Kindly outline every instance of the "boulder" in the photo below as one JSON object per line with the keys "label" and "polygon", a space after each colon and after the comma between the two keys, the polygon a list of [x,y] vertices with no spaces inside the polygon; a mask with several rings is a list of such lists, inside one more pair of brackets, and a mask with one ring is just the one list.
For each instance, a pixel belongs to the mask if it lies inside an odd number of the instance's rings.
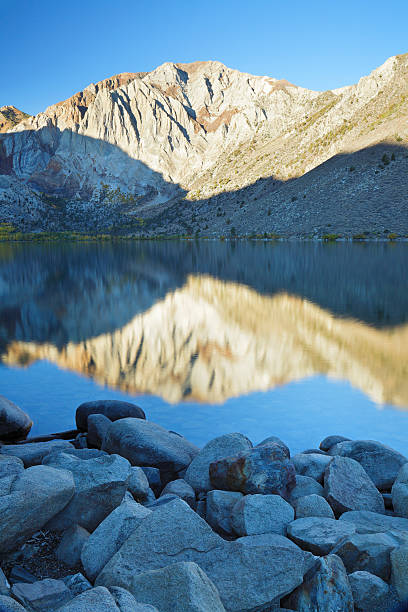
{"label": "boulder", "polygon": [[89,414],[87,421],[87,440],[88,446],[95,447],[100,449],[109,427],[112,421],[102,414]]}
{"label": "boulder", "polygon": [[179,496],[172,494],[166,494],[155,500],[147,504],[145,502],[144,506],[154,511],[155,510],[159,507],[177,499],[180,499]]}
{"label": "boulder", "polygon": [[10,597],[4,595],[0,595],[0,611],[3,612],[26,612],[26,608]]}
{"label": "boulder", "polygon": [[354,533],[346,537],[342,540],[334,547],[332,552],[340,556],[348,572],[365,571],[372,573],[386,581],[390,579],[391,569],[390,553],[393,549],[404,543],[408,543],[408,538],[406,534],[404,538],[403,532],[391,531],[385,533],[365,534]]}
{"label": "boulder", "polygon": [[183,479],[178,479],[168,483],[164,488],[160,496],[161,497],[168,494],[175,495],[179,497],[188,503],[191,508],[196,509],[196,498],[194,489]]}
{"label": "boulder", "polygon": [[401,600],[408,600],[408,544],[404,544],[394,549],[390,552],[391,572],[391,581],[395,588]]}
{"label": "boulder", "polygon": [[45,464],[52,460],[52,456],[60,454],[62,452],[66,454],[83,460],[94,459],[100,457],[107,457],[108,453],[105,452],[98,449],[78,448],[71,447],[63,450],[59,449],[52,450],[49,454],[44,457],[43,462]]}
{"label": "boulder", "polygon": [[278,495],[247,495],[238,500],[234,506],[231,515],[231,524],[235,533],[240,536],[247,536],[265,533],[277,533],[285,536],[287,525],[294,520],[294,511],[291,505]]}
{"label": "boulder", "polygon": [[1,479],[22,473],[24,470],[24,465],[22,460],[17,457],[4,455],[0,454],[0,479]]}
{"label": "boulder", "polygon": [[314,454],[307,454],[301,453],[293,456],[292,459],[297,474],[313,478],[322,485],[323,481],[325,470],[333,459],[330,455]]}
{"label": "boulder", "polygon": [[284,599],[284,605],[288,605],[291,609],[306,612],[326,612],[330,611],[343,612],[354,612],[354,608],[352,592],[344,565],[339,557],[333,554],[317,559],[315,566],[306,574],[303,584],[296,588],[291,595]]}
{"label": "boulder", "polygon": [[334,514],[332,509],[326,499],[316,494],[312,494],[298,498],[292,503],[295,510],[296,519],[310,517],[325,517],[334,519]]}
{"label": "boulder", "polygon": [[316,555],[326,555],[330,553],[338,542],[346,536],[353,534],[355,532],[355,528],[352,524],[342,523],[333,519],[317,517],[298,518],[287,526],[287,536],[303,549],[311,552]]}
{"label": "boulder", "polygon": [[408,519],[399,517],[379,514],[368,511],[351,511],[342,514],[339,520],[354,524],[357,533],[375,533],[384,532],[392,529],[393,530],[408,531]]}
{"label": "boulder", "polygon": [[88,449],[87,433],[79,433],[75,438],[73,442],[75,449],[83,450],[84,449]]}
{"label": "boulder", "polygon": [[349,574],[349,580],[353,596],[355,608],[356,612],[383,612],[391,609],[390,593],[390,589],[389,585],[377,576],[366,571],[357,571]]}
{"label": "boulder", "polygon": [[294,466],[287,457],[285,452],[279,444],[272,443],[254,448],[234,456],[225,458],[211,463],[209,470],[211,482],[216,489],[237,491],[247,494],[271,494],[275,493],[285,498],[289,497],[291,491],[296,483]]}
{"label": "boulder", "polygon": [[348,438],[340,435],[330,435],[325,438],[322,441],[319,446],[319,448],[323,451],[327,452],[336,444],[346,441],[352,441]]}
{"label": "boulder", "polygon": [[136,601],[132,594],[127,590],[120,587],[111,587],[109,590],[114,599],[117,606],[121,612],[158,612],[157,608],[154,607],[148,604],[141,603]]}
{"label": "boulder", "polygon": [[336,444],[329,449],[329,455],[347,457],[353,459],[360,463],[376,487],[381,490],[386,490],[391,488],[402,465],[408,462],[408,459],[400,453],[389,447],[378,442],[369,440],[358,440],[356,441],[345,441]]}
{"label": "boulder", "polygon": [[64,470],[59,470],[43,465],[29,468],[17,476],[12,486],[11,493],[0,498],[0,553],[2,553],[16,549],[36,532],[44,527],[52,517],[59,513],[70,501],[75,491],[75,485],[71,472]]}
{"label": "boulder", "polygon": [[135,575],[131,581],[130,590],[136,595],[139,601],[153,605],[161,612],[195,612],[202,611],[221,612],[225,611],[218,592],[213,583],[195,562],[179,562],[157,569]]}
{"label": "boulder", "polygon": [[142,502],[147,500],[149,488],[149,483],[145,473],[140,467],[131,467],[131,474],[128,483],[128,489],[132,495],[134,499],[138,502]]}
{"label": "boulder", "polygon": [[[217,531],[223,533],[230,535],[233,533],[231,522],[231,516],[234,505],[243,497],[242,493],[216,490],[208,491],[206,503],[206,512],[205,516],[206,520],[211,527]],[[198,505],[206,502],[199,502],[197,505],[197,513],[199,509]]]}
{"label": "boulder", "polygon": [[83,547],[81,555],[81,560],[87,577],[93,581],[107,563],[120,548],[125,541],[147,516],[151,514],[150,510],[133,501],[125,501],[110,513],[91,535]]}
{"label": "boulder", "polygon": [[2,569],[0,567],[0,595],[8,595],[10,591],[10,585]]}
{"label": "boulder", "polygon": [[21,410],[18,406],[0,394],[0,440],[13,440],[26,437],[31,429],[33,423],[27,414]]}
{"label": "boulder", "polygon": [[326,456],[328,455],[327,451],[324,451],[320,449],[316,449],[312,448],[311,449],[307,449],[302,451],[302,454],[321,454]]}
{"label": "boulder", "polygon": [[114,598],[106,587],[97,587],[83,592],[62,607],[58,609],[58,612],[105,612],[121,612],[119,607],[117,606]]}
{"label": "boulder", "polygon": [[116,400],[99,400],[82,403],[76,410],[76,422],[77,428],[81,431],[87,431],[88,417],[92,414],[97,414],[102,415],[109,419],[111,422],[131,417],[131,418],[144,419],[146,418],[144,411],[138,406],[132,403]]}
{"label": "boulder", "polygon": [[12,586],[12,596],[16,599],[24,606],[31,610],[40,611],[49,610],[53,612],[72,599],[72,594],[62,580],[46,579],[31,584],[27,583],[18,583]]}
{"label": "boulder", "polygon": [[183,561],[191,561],[197,564],[215,585],[225,608],[232,611],[249,610],[270,606],[301,583],[304,575],[314,561],[312,555],[304,552],[285,538],[276,534],[266,534],[241,538],[233,542],[227,542],[213,532],[208,524],[204,521],[182,500],[177,499],[159,508],[144,520],[126,541],[97,577],[96,585],[121,586],[130,590],[136,576],[151,570],[156,570]]}
{"label": "boulder", "polygon": [[153,466],[168,472],[176,472],[189,465],[198,452],[198,448],[183,437],[168,431],[155,423],[135,418],[126,418],[114,422],[110,425],[103,444],[102,449],[110,453],[117,453],[129,460],[132,465],[139,466]]}
{"label": "boulder", "polygon": [[[37,577],[20,565],[13,565],[13,566],[9,574],[9,579],[12,584],[19,583],[33,583],[37,581]],[[17,553],[18,558],[21,558],[19,553]]]}
{"label": "boulder", "polygon": [[129,462],[122,457],[115,455],[98,457],[94,459],[82,460],[64,453],[45,458],[46,464],[56,468],[64,468],[72,473],[75,483],[75,494],[69,504],[48,523],[49,530],[62,531],[77,523],[91,532],[121,503],[127,488],[127,483],[131,473]]}
{"label": "boulder", "polygon": [[401,467],[398,473],[397,477],[392,487],[392,502],[394,510],[396,514],[402,517],[408,518],[408,462]]}
{"label": "boulder", "polygon": [[296,475],[295,480],[295,485],[290,493],[289,500],[292,505],[298,498],[313,494],[324,497],[325,493],[322,485],[321,485],[314,479],[306,476]]}
{"label": "boulder", "polygon": [[88,531],[79,525],[73,525],[65,531],[59,544],[55,551],[56,557],[66,565],[69,567],[75,567],[80,563],[81,557],[81,552],[90,535]]}
{"label": "boulder", "polygon": [[358,510],[366,510],[382,514],[386,513],[383,499],[381,494],[368,476],[361,464],[350,458],[337,456],[333,458],[331,463],[327,466],[324,478],[324,487],[327,499],[336,515],[349,511]]}
{"label": "boulder", "polygon": [[74,449],[71,443],[65,440],[54,440],[46,442],[39,442],[14,445],[3,445],[0,450],[2,454],[19,458],[23,461],[25,468],[41,464],[45,456],[52,452],[57,450],[60,452],[68,450],[69,451]]}
{"label": "boulder", "polygon": [[216,438],[208,442],[200,451],[190,464],[186,471],[185,478],[186,482],[190,484],[196,493],[209,491],[214,488],[210,482],[209,473],[209,467],[212,462],[235,455],[243,451],[246,451],[252,448],[252,444],[247,437],[239,433],[231,433]]}
{"label": "boulder", "polygon": [[141,468],[148,480],[149,486],[152,490],[155,496],[159,495],[161,491],[163,486],[161,480],[160,470],[158,468],[150,467],[142,467]]}
{"label": "boulder", "polygon": [[73,597],[83,592],[92,588],[92,586],[88,580],[81,573],[77,573],[72,575],[68,575],[62,578],[62,579],[65,584],[70,590]]}
{"label": "boulder", "polygon": [[272,443],[276,443],[282,447],[285,451],[288,458],[290,458],[290,450],[288,446],[279,438],[276,436],[270,436],[265,439],[256,445],[256,447],[264,446],[269,444]]}

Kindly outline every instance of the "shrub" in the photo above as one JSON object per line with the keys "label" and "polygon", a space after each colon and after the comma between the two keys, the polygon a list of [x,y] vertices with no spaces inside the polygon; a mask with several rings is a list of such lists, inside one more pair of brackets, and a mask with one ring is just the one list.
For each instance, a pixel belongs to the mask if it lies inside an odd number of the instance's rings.
{"label": "shrub", "polygon": [[338,234],[326,234],[322,236],[322,239],[325,241],[331,241],[329,242],[336,241],[339,237],[340,239],[340,235]]}

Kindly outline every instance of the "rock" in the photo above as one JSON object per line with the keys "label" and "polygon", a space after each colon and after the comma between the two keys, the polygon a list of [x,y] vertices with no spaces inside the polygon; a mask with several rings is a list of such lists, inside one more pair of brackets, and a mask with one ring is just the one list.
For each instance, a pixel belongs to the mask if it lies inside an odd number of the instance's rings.
{"label": "rock", "polygon": [[19,565],[16,565],[12,567],[9,577],[10,577],[10,582],[13,584],[22,582],[27,583],[33,583],[37,581],[37,579],[32,573],[28,571],[23,567]]}
{"label": "rock", "polygon": [[151,502],[147,504],[145,502],[144,506],[152,510],[156,510],[157,508],[177,499],[180,499],[178,495],[170,494],[166,494],[157,499],[155,499]]}
{"label": "rock", "polygon": [[[211,527],[216,530],[229,535],[233,533],[231,522],[231,515],[233,506],[243,497],[242,493],[226,491],[214,490],[208,492],[207,496],[206,511],[206,520]],[[199,514],[199,505],[206,502],[198,502],[197,507],[197,511]]]}
{"label": "rock", "polygon": [[79,449],[73,447],[61,450],[59,449],[54,450],[42,460],[46,465],[49,461],[53,460],[52,456],[58,455],[62,452],[65,454],[84,460],[93,459],[100,457],[107,457],[108,453],[105,452],[98,449],[79,448]]}
{"label": "rock", "polygon": [[12,588],[12,594],[22,605],[30,609],[42,611],[47,610],[54,611],[72,599],[72,594],[62,580],[45,579],[31,584],[25,583],[17,583]]}
{"label": "rock", "polygon": [[191,508],[195,509],[196,505],[195,491],[186,481],[182,479],[177,479],[179,480],[172,481],[167,484],[163,490],[160,497],[167,494],[175,495],[186,501]]}
{"label": "rock", "polygon": [[239,433],[231,433],[216,438],[208,442],[200,451],[190,464],[186,471],[185,478],[186,482],[190,484],[196,493],[209,491],[214,488],[210,482],[209,473],[209,467],[212,462],[235,455],[241,452],[252,448],[252,444],[247,437]]}
{"label": "rock", "polygon": [[122,457],[115,455],[98,457],[94,459],[82,460],[64,453],[46,458],[47,464],[57,468],[63,468],[71,471],[75,482],[75,495],[63,511],[53,518],[48,525],[49,530],[62,531],[75,524],[80,525],[91,532],[121,503],[127,488],[127,483],[130,476],[130,466],[128,461]]}
{"label": "rock", "polygon": [[196,563],[190,562],[180,562],[158,569],[135,575],[129,588],[141,602],[152,604],[162,612],[194,612],[207,610],[213,612],[224,612],[225,608],[221,602],[217,589],[208,577]]}
{"label": "rock", "polygon": [[282,447],[275,443],[271,443],[267,445],[254,448],[234,456],[221,459],[210,464],[209,470],[211,482],[216,489],[237,491],[247,494],[260,494],[276,493],[287,499],[296,482],[294,467]]}
{"label": "rock", "polygon": [[324,451],[320,449],[315,449],[311,448],[313,449],[307,449],[302,451],[302,454],[321,454],[326,456],[328,455],[327,451]]}
{"label": "rock", "polygon": [[21,410],[18,406],[0,394],[0,440],[13,440],[26,437],[31,429],[33,423],[27,414]]}
{"label": "rock", "polygon": [[287,525],[294,520],[294,511],[291,505],[286,502],[283,498],[277,495],[247,495],[237,501],[232,510],[231,519],[231,525],[236,534],[240,536],[247,536],[265,533],[277,533],[285,536]]}
{"label": "rock", "polygon": [[401,467],[398,473],[397,477],[392,487],[392,503],[394,510],[396,514],[402,517],[408,518],[408,462]]}
{"label": "rock", "polygon": [[312,494],[298,498],[293,503],[296,515],[296,519],[310,517],[325,517],[334,519],[334,514],[332,509],[326,499],[316,494]]}
{"label": "rock", "polygon": [[65,440],[53,440],[48,442],[43,442],[29,443],[18,445],[4,445],[0,450],[2,454],[19,458],[23,461],[25,468],[41,464],[45,456],[54,451],[74,450],[72,444]]}
{"label": "rock", "polygon": [[351,523],[355,525],[357,533],[375,533],[384,532],[392,529],[393,530],[408,531],[408,519],[380,514],[368,511],[351,511],[342,514],[339,520]]}
{"label": "rock", "polygon": [[297,474],[313,478],[322,485],[323,481],[325,470],[333,459],[331,456],[318,454],[304,454],[300,453],[292,457],[292,461],[294,465]]}
{"label": "rock", "polygon": [[8,595],[10,590],[10,585],[4,573],[0,567],[0,595]]}
{"label": "rock", "polygon": [[287,530],[287,536],[303,549],[311,552],[316,555],[326,555],[330,553],[338,542],[343,538],[354,533],[355,529],[354,525],[340,522],[330,518],[314,517],[297,519],[288,525]]}
{"label": "rock", "polygon": [[0,479],[14,475],[21,474],[24,470],[24,465],[22,460],[18,457],[2,455],[0,453]]}
{"label": "rock", "polygon": [[325,493],[323,487],[314,479],[306,476],[296,475],[295,484],[294,488],[290,491],[289,501],[293,504],[298,498],[313,494],[324,497]]}
{"label": "rock", "polygon": [[337,516],[347,511],[366,510],[382,514],[386,513],[383,499],[381,494],[370,479],[362,466],[357,461],[344,457],[333,457],[332,462],[327,466],[324,478],[324,487],[326,494],[326,498]]}
{"label": "rock", "polygon": [[121,612],[159,612],[156,608],[148,604],[141,603],[136,601],[132,594],[127,590],[120,587],[111,587],[109,590],[114,599],[116,604]]}
{"label": "rock", "polygon": [[83,592],[62,607],[58,609],[58,612],[116,612],[120,612],[119,608],[116,604],[114,597],[105,587],[97,587]]}
{"label": "rock", "polygon": [[138,502],[142,502],[147,500],[149,488],[149,483],[146,475],[140,467],[131,467],[131,474],[128,483],[128,489],[132,495],[134,499]]}
{"label": "rock", "polygon": [[357,571],[349,574],[349,580],[352,591],[356,611],[360,612],[383,612],[391,609],[389,600],[390,592],[389,585],[377,576],[365,571]]}
{"label": "rock", "polygon": [[304,612],[326,612],[330,611],[343,612],[354,612],[354,608],[352,592],[345,568],[340,558],[335,555],[331,554],[317,560],[315,566],[305,575],[303,584],[296,588],[293,593],[284,599],[284,605],[289,605],[291,609],[298,610]]}
{"label": "rock", "polygon": [[0,611],[3,612],[26,612],[26,608],[22,606],[16,601],[10,597],[4,595],[0,595]]}
{"label": "rock", "polygon": [[183,561],[191,561],[197,564],[215,585],[225,608],[231,611],[250,610],[269,606],[301,583],[305,572],[310,568],[313,558],[310,554],[305,553],[285,538],[276,534],[266,534],[244,538],[231,542],[226,541],[212,531],[210,527],[183,500],[177,499],[161,507],[145,519],[126,541],[97,577],[96,585],[121,586],[129,589],[138,574],[168,566]]}
{"label": "rock", "polygon": [[75,485],[71,472],[64,470],[57,470],[51,467],[41,465],[29,468],[22,473],[18,475],[12,486],[11,494],[0,497],[0,553],[16,549],[36,532],[45,526],[47,522],[64,508],[68,504],[75,492]]}
{"label": "rock", "polygon": [[275,443],[281,446],[285,451],[288,458],[290,458],[290,450],[288,446],[279,438],[276,436],[269,436],[269,437],[263,440],[263,441],[256,445],[256,447],[264,446],[269,444],[271,443]]}
{"label": "rock", "polygon": [[398,452],[393,449],[378,442],[369,440],[358,440],[356,441],[346,441],[336,444],[329,449],[330,455],[336,455],[344,457],[348,457],[357,461],[361,464],[376,487],[381,490],[387,490],[392,486],[402,465],[408,462],[408,459]]}
{"label": "rock", "polygon": [[114,422],[110,425],[103,444],[102,449],[110,453],[117,453],[129,460],[132,465],[141,466],[154,466],[169,472],[176,472],[190,464],[192,460],[199,450],[184,438],[169,432],[160,426],[149,421],[135,418],[126,418]]}
{"label": "rock", "polygon": [[[208,521],[206,518],[207,512],[207,504],[206,500],[199,500],[197,503],[196,511],[199,516],[204,519]],[[222,527],[218,527],[214,526],[213,527],[216,531],[218,530],[222,530]],[[232,533],[230,532],[225,532],[228,533]]]}
{"label": "rock", "polygon": [[148,490],[146,499],[143,503],[143,505],[147,506],[155,502],[156,500],[156,498],[152,489],[150,487]]}
{"label": "rock", "polygon": [[59,544],[55,551],[56,557],[66,565],[69,567],[76,567],[79,563],[81,559],[81,552],[90,535],[88,531],[79,525],[73,525],[65,531]]}
{"label": "rock", "polygon": [[320,443],[319,448],[324,451],[327,452],[335,445],[339,443],[347,441],[352,441],[348,438],[340,435],[330,435],[332,436],[328,436]]}
{"label": "rock", "polygon": [[83,592],[92,588],[92,586],[88,580],[80,573],[76,573],[76,574],[63,577],[62,579],[65,584],[69,589],[73,597]]}
{"label": "rock", "polygon": [[393,549],[404,543],[408,543],[408,536],[403,537],[403,532],[390,531],[386,533],[366,534],[355,533],[346,537],[333,548],[333,553],[341,557],[346,568],[349,573],[360,570],[369,572],[378,576],[387,582],[390,577],[391,569],[390,554]]}
{"label": "rock", "polygon": [[76,422],[77,428],[81,431],[86,431],[87,429],[88,417],[92,414],[97,414],[105,416],[112,422],[130,417],[140,419],[145,419],[146,417],[144,411],[137,405],[127,402],[116,400],[100,400],[96,401],[91,401],[83,403],[76,409]]}
{"label": "rock", "polygon": [[76,437],[73,443],[74,447],[80,450],[89,448],[88,447],[87,438],[87,434],[85,433],[79,433]]}
{"label": "rock", "polygon": [[140,467],[145,474],[148,480],[150,488],[154,491],[155,497],[159,495],[162,489],[162,484],[161,480],[160,471],[158,468],[150,467]]}
{"label": "rock", "polygon": [[125,541],[148,515],[152,514],[150,510],[133,501],[125,501],[109,514],[101,524],[95,530],[85,544],[82,550],[81,559],[85,572],[88,578],[93,581],[106,564],[120,548]]}
{"label": "rock", "polygon": [[395,588],[400,599],[404,600],[408,599],[408,544],[399,546],[390,551],[391,575],[391,581]]}
{"label": "rock", "polygon": [[87,437],[88,445],[92,447],[101,448],[103,442],[106,435],[108,429],[112,421],[102,414],[89,414],[87,421]]}

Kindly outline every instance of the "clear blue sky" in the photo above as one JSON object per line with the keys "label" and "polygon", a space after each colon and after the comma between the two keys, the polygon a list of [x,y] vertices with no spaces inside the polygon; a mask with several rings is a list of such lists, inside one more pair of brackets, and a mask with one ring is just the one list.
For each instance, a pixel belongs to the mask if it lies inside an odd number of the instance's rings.
{"label": "clear blue sky", "polygon": [[353,83],[393,55],[408,52],[408,0],[341,0],[291,0],[225,0],[197,2],[182,0],[87,0],[64,2],[45,0],[3,0],[0,4],[0,52],[1,56],[0,105],[12,104],[30,113],[36,113],[84,88],[88,84],[120,72],[148,71],[166,61],[187,62],[198,60],[217,59],[231,67],[255,74],[265,74],[313,89],[323,90]]}

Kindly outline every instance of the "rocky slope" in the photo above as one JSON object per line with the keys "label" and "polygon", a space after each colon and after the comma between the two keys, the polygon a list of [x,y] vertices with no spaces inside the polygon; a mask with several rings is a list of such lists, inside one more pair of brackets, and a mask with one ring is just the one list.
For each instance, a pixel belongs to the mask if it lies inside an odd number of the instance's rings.
{"label": "rocky slope", "polygon": [[17,124],[26,119],[29,118],[29,115],[13,106],[2,106],[0,109],[0,134],[8,131],[15,127]]}
{"label": "rocky slope", "polygon": [[[126,73],[90,86],[70,99],[20,123],[0,139],[0,173],[7,176],[0,185],[0,200],[3,204],[2,219],[24,224],[25,213],[19,214],[21,191],[29,190],[32,208],[40,211],[40,221],[29,222],[29,227],[87,227],[140,233],[139,217],[145,218],[144,232],[220,234],[267,231],[285,234],[319,235],[336,232],[348,235],[359,232],[408,231],[408,222],[405,196],[408,134],[408,54],[391,58],[356,85],[326,92],[314,92],[277,79],[249,75],[228,68],[218,62],[198,62],[191,64],[165,64],[150,73]],[[394,203],[385,212],[380,204],[391,197]],[[395,164],[383,163],[384,153],[397,159]],[[348,203],[346,209],[339,207],[339,196]],[[382,146],[394,147],[389,153]]]}

